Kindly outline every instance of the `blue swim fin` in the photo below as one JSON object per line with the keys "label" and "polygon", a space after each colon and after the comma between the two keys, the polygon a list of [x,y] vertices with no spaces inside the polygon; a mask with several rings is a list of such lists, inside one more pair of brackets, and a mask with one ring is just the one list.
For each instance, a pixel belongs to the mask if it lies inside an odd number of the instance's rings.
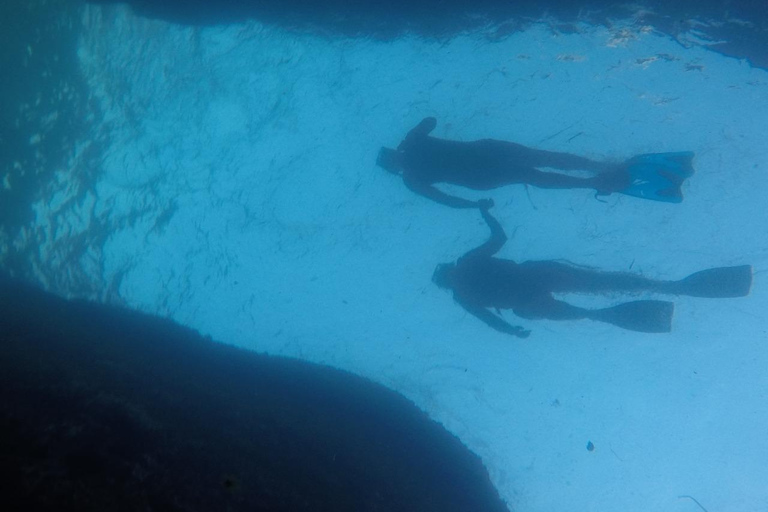
{"label": "blue swim fin", "polygon": [[626,170],[630,176],[630,185],[619,192],[628,195],[645,199],[667,202],[678,203],[682,202],[683,198],[681,190],[681,186],[686,179],[694,174],[694,170],[692,166],[693,152],[674,152],[670,153],[645,154],[636,156],[627,161]]}

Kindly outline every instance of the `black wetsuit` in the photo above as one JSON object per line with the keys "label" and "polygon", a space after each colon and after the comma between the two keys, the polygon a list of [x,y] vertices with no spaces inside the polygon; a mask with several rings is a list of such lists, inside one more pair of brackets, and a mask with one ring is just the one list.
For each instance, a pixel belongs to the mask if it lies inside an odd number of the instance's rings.
{"label": "black wetsuit", "polygon": [[[466,142],[454,141],[430,137],[429,133],[436,127],[436,119],[430,117],[425,119],[409,132],[397,149],[397,163],[405,183],[412,191],[446,205],[456,208],[478,207],[478,203],[446,194],[434,187],[436,183],[454,184],[476,190],[487,190],[511,184],[526,184],[542,188],[592,188],[606,193],[619,190],[628,184],[625,174],[607,172],[620,169],[617,165],[595,161],[575,155],[538,150],[510,142],[488,139]],[[590,171],[600,176],[589,178],[580,178],[552,172],[542,172],[539,168]],[[382,153],[394,151],[383,147],[378,164],[386,168],[386,159],[382,158]]]}
{"label": "black wetsuit", "polygon": [[[436,283],[453,291],[454,299],[466,310],[496,330],[521,337],[527,337],[530,332],[520,327],[511,325],[499,316],[493,313],[490,309],[511,309],[520,318],[561,320],[591,318],[621,325],[616,319],[601,313],[609,310],[586,310],[553,298],[553,292],[583,292],[587,293],[655,291],[665,293],[678,293],[683,291],[675,288],[677,282],[652,280],[637,275],[618,272],[604,272],[553,261],[530,261],[521,263],[493,257],[506,243],[507,238],[500,224],[485,208],[481,208],[482,214],[491,230],[491,239],[459,258],[455,265],[440,265],[434,274]],[[652,304],[654,315],[671,315],[671,303],[659,301],[642,301],[646,307]],[[643,328],[643,324],[652,328],[657,319],[634,319],[640,330],[656,331]]]}

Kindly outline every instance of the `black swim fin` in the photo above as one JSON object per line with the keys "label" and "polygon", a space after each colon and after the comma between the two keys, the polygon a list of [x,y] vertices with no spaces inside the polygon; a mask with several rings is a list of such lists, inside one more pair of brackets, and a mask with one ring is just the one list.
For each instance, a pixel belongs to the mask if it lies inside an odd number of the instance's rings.
{"label": "black swim fin", "polygon": [[667,333],[671,331],[671,323],[675,306],[672,302],[655,300],[643,300],[620,304],[613,307],[590,311],[589,319],[609,323],[628,330],[649,333]]}
{"label": "black swim fin", "polygon": [[739,266],[715,268],[697,272],[681,280],[671,283],[671,293],[696,297],[713,298],[728,298],[743,297],[749,294],[752,282],[752,268],[749,264]]}

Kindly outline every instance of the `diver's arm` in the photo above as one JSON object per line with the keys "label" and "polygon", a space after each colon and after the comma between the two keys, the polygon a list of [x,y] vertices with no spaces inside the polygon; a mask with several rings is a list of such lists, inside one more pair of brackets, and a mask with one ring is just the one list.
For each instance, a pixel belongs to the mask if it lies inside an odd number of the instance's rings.
{"label": "diver's arm", "polygon": [[437,123],[436,119],[433,117],[427,117],[422,120],[419,124],[409,131],[407,135],[405,140],[411,140],[415,138],[428,136],[435,128]]}
{"label": "diver's arm", "polygon": [[431,185],[426,185],[416,182],[404,176],[404,183],[410,190],[422,196],[444,205],[454,208],[460,209],[471,208],[478,208],[481,204],[477,201],[472,201],[446,194]]}
{"label": "diver's arm", "polygon": [[454,294],[454,299],[468,312],[483,322],[490,327],[500,332],[523,338],[530,336],[530,331],[520,326],[513,326],[500,317],[496,315],[486,308],[476,306],[468,304]]}
{"label": "diver's arm", "polygon": [[480,246],[470,251],[463,256],[462,259],[469,257],[491,257],[499,251],[507,241],[506,235],[498,221],[488,212],[489,205],[494,204],[489,200],[480,200],[479,207],[484,220],[485,220],[491,231],[491,235],[490,239]]}

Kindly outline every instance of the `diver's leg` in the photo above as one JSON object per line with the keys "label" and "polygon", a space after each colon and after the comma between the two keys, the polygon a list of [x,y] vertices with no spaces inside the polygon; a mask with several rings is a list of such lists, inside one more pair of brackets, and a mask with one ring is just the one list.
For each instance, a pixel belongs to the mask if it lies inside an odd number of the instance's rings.
{"label": "diver's leg", "polygon": [[497,162],[510,162],[521,168],[532,168],[547,167],[575,171],[579,170],[599,173],[611,171],[620,168],[620,164],[601,162],[568,153],[554,152],[531,148],[523,145],[511,142],[491,139],[483,139],[466,144],[473,151]]}
{"label": "diver's leg", "polygon": [[618,170],[621,166],[618,164],[598,161],[567,153],[553,152],[543,150],[531,149],[531,160],[536,162],[535,167],[550,167],[565,170],[585,170],[600,173]]}
{"label": "diver's leg", "polygon": [[[572,154],[534,149],[512,143],[505,143],[504,152],[508,155],[511,168],[520,175],[521,182],[541,188],[557,189],[574,188],[584,188],[593,189],[602,194],[607,194],[624,190],[631,184],[631,177],[624,164],[620,163],[600,162]],[[553,172],[541,172],[539,168],[551,168],[566,171],[588,171],[594,175],[589,177],[575,177]]]}
{"label": "diver's leg", "polygon": [[531,282],[535,281],[540,289],[550,292],[575,292],[590,293],[613,292],[636,292],[645,291],[668,292],[671,282],[654,280],[635,274],[620,272],[606,272],[553,261],[530,261],[519,264],[520,270],[525,272]]}
{"label": "diver's leg", "polygon": [[550,294],[544,293],[531,295],[526,302],[513,308],[513,312],[521,318],[530,319],[569,320],[574,320],[588,318],[591,316],[591,311],[554,299]]}
{"label": "diver's leg", "polygon": [[589,319],[611,324],[628,330],[651,333],[663,333],[670,332],[674,306],[671,302],[652,300],[634,301],[607,308],[592,310],[582,308],[557,300],[550,296],[541,298],[514,309],[515,314],[523,318],[534,319],[566,320]]}
{"label": "diver's leg", "polygon": [[550,291],[575,292],[635,292],[646,291],[665,294],[712,298],[731,298],[747,296],[750,292],[752,283],[752,267],[748,265],[714,268],[697,272],[683,279],[674,281],[649,279],[639,275],[621,272],[604,272],[581,268],[556,262],[532,262],[539,263],[537,273],[546,276]]}
{"label": "diver's leg", "polygon": [[546,167],[570,171],[577,171],[579,170],[600,173],[615,171],[621,168],[622,164],[598,161],[568,153],[549,151],[531,148],[518,144],[507,142],[502,142],[504,148],[504,152],[515,162],[524,167],[531,167],[535,168]]}
{"label": "diver's leg", "polygon": [[512,173],[518,182],[545,189],[563,189],[582,188],[593,189],[603,193],[615,192],[624,189],[629,183],[629,177],[625,172],[607,173],[601,174],[597,176],[584,178],[578,177],[552,172],[544,172],[534,168],[520,168],[513,164],[510,168],[514,169]]}
{"label": "diver's leg", "polygon": [[[629,174],[618,166],[594,161],[581,157],[564,153],[557,153],[533,149],[514,143],[489,139],[466,143],[465,148],[474,166],[483,169],[480,174],[486,182],[485,188],[518,183],[546,189],[562,189],[581,188],[594,189],[602,193],[609,193],[621,190],[629,185]],[[597,175],[586,177],[573,176],[556,172],[545,172],[538,168],[545,167],[567,170],[581,170],[590,172]]]}

